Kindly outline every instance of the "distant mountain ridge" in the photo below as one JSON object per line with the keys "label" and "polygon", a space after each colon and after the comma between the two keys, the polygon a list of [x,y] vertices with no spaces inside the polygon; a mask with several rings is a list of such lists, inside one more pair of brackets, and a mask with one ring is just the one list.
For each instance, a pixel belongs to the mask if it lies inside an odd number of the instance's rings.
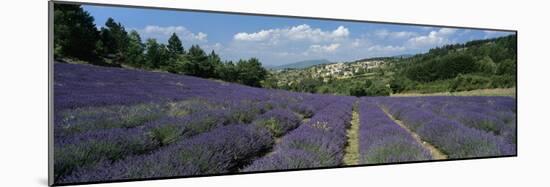
{"label": "distant mountain ridge", "polygon": [[331,61],[324,59],[317,59],[315,60],[310,60],[300,61],[283,65],[270,67],[269,69],[275,70],[288,69],[302,69],[317,65],[324,64],[328,64],[332,63]]}

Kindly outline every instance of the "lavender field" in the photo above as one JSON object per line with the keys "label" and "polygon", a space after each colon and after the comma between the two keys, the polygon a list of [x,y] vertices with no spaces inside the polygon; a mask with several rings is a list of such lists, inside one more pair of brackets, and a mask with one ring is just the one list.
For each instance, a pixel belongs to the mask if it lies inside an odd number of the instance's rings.
{"label": "lavender field", "polygon": [[302,93],[271,89],[258,88],[220,81],[167,73],[73,64],[54,63],[54,170],[56,183],[62,184],[182,176],[187,176],[343,166],[343,158],[352,154],[345,151],[350,144],[347,134],[351,125],[353,113],[358,113],[359,129],[357,164],[367,164],[392,163],[440,159],[433,151],[439,152],[446,159],[456,159],[516,155],[516,99],[508,97],[468,96],[384,97],[360,97]]}

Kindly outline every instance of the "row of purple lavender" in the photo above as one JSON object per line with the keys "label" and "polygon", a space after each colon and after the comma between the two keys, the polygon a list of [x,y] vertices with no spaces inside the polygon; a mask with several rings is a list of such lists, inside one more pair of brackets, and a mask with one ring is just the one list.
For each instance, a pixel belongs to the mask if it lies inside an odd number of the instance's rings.
{"label": "row of purple lavender", "polygon": [[[396,119],[402,120],[407,127],[418,134],[421,138],[437,147],[451,158],[469,158],[493,156],[516,155],[516,149],[514,144],[515,140],[511,140],[508,135],[495,133],[489,130],[482,130],[485,122],[481,120],[465,125],[460,119],[464,120],[469,117],[456,118],[457,113],[436,113],[431,110],[436,107],[445,108],[455,108],[452,110],[471,110],[475,112],[472,108],[487,108],[485,110],[499,111],[507,113],[510,115],[515,111],[515,102],[509,102],[512,98],[483,97],[404,97],[402,98],[377,98],[377,102],[388,110]],[[447,104],[439,104],[443,99]],[[480,111],[476,114],[482,114]],[[494,124],[498,126],[503,124]],[[469,105],[473,107],[465,107]]]}
{"label": "row of purple lavender", "polygon": [[393,163],[400,162],[415,161],[428,160],[432,158],[429,152],[413,138],[411,134],[397,124],[380,109],[372,99],[368,98],[362,98],[359,104],[360,127],[359,131],[360,159],[361,164]]}

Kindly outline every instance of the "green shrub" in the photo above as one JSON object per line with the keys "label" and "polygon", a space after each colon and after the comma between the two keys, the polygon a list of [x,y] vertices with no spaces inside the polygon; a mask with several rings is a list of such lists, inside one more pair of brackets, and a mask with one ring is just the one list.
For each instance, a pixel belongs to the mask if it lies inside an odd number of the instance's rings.
{"label": "green shrub", "polygon": [[500,75],[515,75],[517,67],[516,62],[515,60],[508,59],[503,61],[498,65],[497,74]]}
{"label": "green shrub", "polygon": [[451,85],[450,89],[452,92],[461,91],[467,91],[476,89],[485,88],[489,87],[491,84],[491,79],[487,77],[483,76],[473,75],[458,75],[454,80]]}
{"label": "green shrub", "polygon": [[493,76],[492,79],[491,87],[494,88],[507,88],[514,87],[516,84],[515,76],[507,75],[504,75],[500,76]]}

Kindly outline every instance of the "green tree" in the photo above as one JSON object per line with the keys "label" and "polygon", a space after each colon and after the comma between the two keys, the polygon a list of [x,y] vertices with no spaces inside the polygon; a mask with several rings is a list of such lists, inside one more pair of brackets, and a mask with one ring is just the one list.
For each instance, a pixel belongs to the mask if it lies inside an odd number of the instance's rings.
{"label": "green tree", "polygon": [[224,63],[216,70],[218,75],[220,79],[231,82],[236,82],[237,80],[238,73],[235,65],[232,61],[228,61]]}
{"label": "green tree", "polygon": [[[477,71],[477,65],[475,61],[472,56],[464,54],[450,54],[440,57],[433,58],[428,56],[423,57],[428,59],[419,59],[419,62],[410,65],[406,71],[407,77],[412,80],[424,82],[431,82],[431,81],[448,79],[456,77],[459,74],[465,74],[475,72]],[[427,55],[433,55],[432,53]]]}
{"label": "green tree", "polygon": [[460,74],[453,80],[449,86],[451,92],[460,91],[465,91],[489,87],[491,85],[491,81],[489,77],[485,76],[473,75],[464,75]]}
{"label": "green tree", "polygon": [[403,76],[396,76],[392,78],[389,83],[390,84],[390,88],[393,93],[399,93],[412,88],[413,86],[414,88],[414,82]]}
{"label": "green tree", "polygon": [[146,51],[145,58],[148,63],[152,69],[159,69],[165,65],[166,65],[166,61],[168,60],[168,56],[167,51],[165,45],[161,44],[160,44],[154,39],[148,39],[146,42]]}
{"label": "green tree", "polygon": [[486,56],[481,59],[482,60],[477,61],[478,67],[481,72],[488,74],[495,74],[497,69],[497,66],[495,62],[488,56]]}
{"label": "green tree", "polygon": [[353,84],[349,87],[349,94],[351,95],[360,97],[361,96],[386,96],[390,95],[391,90],[380,81],[373,81],[369,79],[367,79],[367,80]]}
{"label": "green tree", "polygon": [[54,11],[54,55],[56,58],[65,57],[71,57],[79,59],[86,60],[93,62],[97,60],[96,46],[99,40],[99,34],[94,23],[94,18],[87,12],[82,9],[79,5],[59,4],[55,4]]}
{"label": "green tree", "polygon": [[390,88],[389,88],[383,83],[379,81],[374,81],[374,82],[365,85],[368,85],[365,91],[367,96],[389,96],[391,92]]}
{"label": "green tree", "polygon": [[497,74],[500,75],[508,75],[515,76],[516,74],[517,65],[516,67],[516,61],[511,59],[508,59],[503,61],[498,65]]}
{"label": "green tree", "polygon": [[132,30],[129,35],[128,38],[128,47],[126,55],[127,60],[128,64],[132,65],[132,66],[140,68],[149,67],[146,63],[144,55],[145,46],[142,42],[140,35],[134,30]]}
{"label": "green tree", "polygon": [[223,63],[222,65],[221,59],[218,54],[217,55],[213,49],[209,55],[208,55],[207,59],[207,63],[212,66],[207,75],[205,75],[209,77],[220,78],[220,68],[223,68]]}
{"label": "green tree", "polygon": [[238,74],[238,82],[242,83],[243,84],[256,87],[260,87],[261,85],[261,81],[264,80],[267,74],[267,70],[264,69],[258,59],[254,58],[252,58],[248,60],[241,60],[237,63],[236,67]]}
{"label": "green tree", "polygon": [[185,52],[181,41],[177,35],[175,34],[177,33],[173,33],[170,38],[169,38],[167,47],[169,52],[171,56],[183,55]]}
{"label": "green tree", "polygon": [[367,95],[366,90],[363,86],[364,85],[355,85],[351,87],[349,91],[350,93],[350,95],[358,97],[365,96]]}
{"label": "green tree", "polygon": [[126,63],[127,53],[129,42],[128,34],[125,30],[121,23],[116,23],[113,18],[108,18],[105,24],[106,27],[101,27],[101,38],[103,45],[103,50],[105,57],[112,59],[114,64],[119,64]]}
{"label": "green tree", "polygon": [[205,52],[197,45],[192,45],[188,52],[189,63],[187,65],[185,69],[186,69],[186,74],[187,74],[200,77],[208,77],[208,76],[213,74],[214,68],[211,64],[208,63],[208,58]]}
{"label": "green tree", "polygon": [[168,72],[180,74],[184,74],[186,69],[185,70],[186,65],[187,65],[190,63],[188,59],[185,55],[178,55],[174,57],[176,58],[170,58],[169,62],[165,68]]}
{"label": "green tree", "polygon": [[303,92],[316,93],[318,89],[318,87],[322,85],[322,81],[318,79],[308,77],[308,78],[303,79],[300,83],[295,86],[297,86],[297,90]]}

